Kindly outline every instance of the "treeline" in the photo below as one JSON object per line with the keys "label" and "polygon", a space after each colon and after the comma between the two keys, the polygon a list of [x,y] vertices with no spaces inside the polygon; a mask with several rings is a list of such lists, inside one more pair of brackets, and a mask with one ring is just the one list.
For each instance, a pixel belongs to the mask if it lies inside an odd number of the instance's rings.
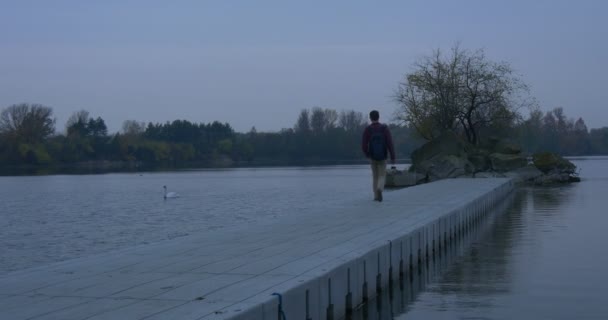
{"label": "treeline", "polygon": [[[185,120],[178,120],[162,123],[144,123],[132,120],[125,121],[120,132],[109,134],[104,120],[99,117],[91,117],[87,111],[76,112],[68,119],[63,132],[58,132],[51,108],[41,105],[20,104],[7,107],[0,114],[0,165],[4,167],[16,167],[25,165],[46,166],[109,162],[127,166],[142,165],[165,167],[194,166],[269,165],[302,165],[355,163],[364,161],[360,148],[361,134],[367,122],[367,115],[354,111],[339,111],[315,107],[301,111],[293,127],[276,132],[259,132],[254,128],[245,133],[236,132],[227,122],[195,123]],[[533,111],[528,118],[500,132],[493,133],[516,138],[527,152],[551,151],[566,155],[589,155],[608,154],[608,127],[588,130],[582,119],[574,120],[566,117],[562,109],[558,108],[548,112]],[[424,142],[410,126],[390,125],[398,158],[409,158],[410,153]]]}
{"label": "treeline", "polygon": [[589,130],[582,118],[575,119],[567,117],[562,108],[556,108],[543,114],[540,110],[533,110],[527,119],[515,126],[515,135],[525,151],[532,153],[542,151],[548,151],[568,156],[593,155],[608,155],[608,127]]}
{"label": "treeline", "polygon": [[[109,134],[104,120],[99,117],[91,117],[87,111],[80,111],[73,114],[66,123],[64,132],[57,134],[51,108],[40,105],[19,104],[11,106],[3,110],[0,116],[0,165],[7,166],[34,165],[59,165],[109,162],[133,165],[147,165],[164,167],[191,166],[272,165],[300,165],[352,163],[363,160],[360,149],[360,142],[362,131],[366,124],[366,116],[359,112],[314,108],[302,111],[294,127],[275,132],[259,132],[253,127],[248,133],[238,133],[227,123],[214,122],[208,123],[194,123],[187,120],[176,120],[164,123],[144,123],[132,120],[124,121],[121,132]],[[393,126],[393,133],[400,157],[408,157],[410,152],[423,141],[409,138],[412,134],[408,128]]]}
{"label": "treeline", "polygon": [[[352,110],[338,112],[332,109],[316,108],[302,110],[297,119],[293,128],[284,129],[279,132],[267,133],[261,133],[251,130],[244,139],[250,143],[253,150],[252,159],[265,163],[303,164],[310,163],[316,164],[349,163],[364,161],[361,149],[362,132],[367,124],[367,115]],[[419,138],[412,139],[414,132],[406,127],[391,125],[396,150],[398,158],[409,158],[409,153],[422,144],[423,140]]]}

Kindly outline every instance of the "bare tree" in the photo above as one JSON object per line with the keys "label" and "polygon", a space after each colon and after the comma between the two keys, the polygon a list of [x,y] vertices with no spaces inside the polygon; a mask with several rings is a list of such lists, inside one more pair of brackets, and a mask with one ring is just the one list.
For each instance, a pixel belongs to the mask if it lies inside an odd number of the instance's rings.
{"label": "bare tree", "polygon": [[325,121],[324,126],[324,130],[327,131],[335,128],[337,124],[338,118],[338,114],[336,110],[326,108],[324,111],[324,119]]}
{"label": "bare tree", "polygon": [[398,118],[413,126],[422,137],[430,140],[445,131],[463,131],[469,142],[477,144],[480,130],[497,126],[511,125],[519,116],[518,109],[533,105],[534,101],[528,98],[528,88],[515,74],[509,64],[489,61],[482,50],[471,52],[460,49],[458,45],[451,49],[451,54],[446,57],[437,49],[431,56],[423,59],[415,64],[415,72],[405,75],[405,81],[400,84],[395,98],[400,105]]}
{"label": "bare tree", "polygon": [[457,98],[460,85],[456,69],[463,58],[461,54],[454,53],[449,59],[445,59],[441,51],[436,49],[432,55],[424,58],[414,65],[416,71],[405,76],[405,81],[399,85],[396,97],[397,102],[401,105],[401,110],[398,114],[398,118],[413,126],[423,138],[430,140],[445,131],[454,131],[457,126],[458,107]]}
{"label": "bare tree", "polygon": [[325,109],[318,107],[313,107],[310,113],[310,125],[312,132],[318,134],[335,128],[338,120],[338,115],[336,111],[332,109]]}
{"label": "bare tree", "polygon": [[313,107],[310,116],[310,123],[311,129],[313,133],[318,134],[324,131],[325,126],[326,122],[325,115],[326,115],[323,109],[319,107]]}
{"label": "bare tree", "polygon": [[73,113],[69,118],[66,123],[66,131],[68,136],[72,136],[77,135],[84,137],[84,136],[88,135],[88,130],[87,126],[89,119],[89,112],[85,110],[80,110]]}
{"label": "bare tree", "polygon": [[295,131],[299,133],[309,133],[311,129],[310,126],[310,115],[308,110],[307,109],[303,109],[300,114],[296,123],[295,127]]}
{"label": "bare tree", "polygon": [[74,112],[68,119],[66,123],[66,127],[69,127],[74,125],[78,123],[82,123],[85,124],[88,122],[89,118],[89,112],[85,110],[81,110]]}
{"label": "bare tree", "polygon": [[5,135],[12,140],[27,143],[37,143],[42,141],[54,133],[55,129],[55,120],[52,116],[52,108],[37,104],[27,104],[23,103],[9,106],[0,113],[0,134]]}
{"label": "bare tree", "polygon": [[339,117],[339,126],[343,128],[344,130],[349,131],[359,131],[366,123],[365,117],[361,112],[357,112],[353,110],[348,111],[341,111]]}
{"label": "bare tree", "polygon": [[122,132],[123,134],[135,137],[140,135],[144,133],[146,128],[146,126],[144,122],[140,122],[133,120],[125,120],[122,125]]}

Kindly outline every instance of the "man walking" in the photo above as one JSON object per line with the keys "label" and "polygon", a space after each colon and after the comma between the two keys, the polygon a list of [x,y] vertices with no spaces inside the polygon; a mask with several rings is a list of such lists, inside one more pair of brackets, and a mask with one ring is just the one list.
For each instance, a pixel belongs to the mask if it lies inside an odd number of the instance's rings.
{"label": "man walking", "polygon": [[382,193],[384,189],[386,170],[386,164],[387,154],[389,151],[392,165],[395,165],[395,156],[392,137],[388,127],[386,125],[379,122],[379,112],[375,110],[372,110],[369,115],[371,123],[364,131],[362,141],[362,150],[366,157],[370,158],[373,178],[373,183],[374,201],[378,201],[381,202],[383,200]]}

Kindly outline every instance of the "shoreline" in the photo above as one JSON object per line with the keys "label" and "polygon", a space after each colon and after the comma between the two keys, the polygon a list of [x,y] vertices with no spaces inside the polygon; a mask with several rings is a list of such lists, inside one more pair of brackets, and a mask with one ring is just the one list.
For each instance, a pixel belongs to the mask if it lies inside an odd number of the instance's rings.
{"label": "shoreline", "polygon": [[[115,161],[99,161],[68,164],[37,166],[28,165],[0,167],[0,176],[25,176],[58,175],[98,174],[119,173],[165,172],[194,170],[217,169],[256,168],[299,167],[333,166],[352,165],[367,165],[369,162],[365,159],[343,160],[288,161],[259,161],[224,163],[187,163],[176,165],[135,163]],[[409,164],[411,160],[409,158],[397,159],[399,164]]]}
{"label": "shoreline", "polygon": [[[124,161],[108,161],[104,160],[83,162],[67,164],[45,165],[22,165],[0,166],[0,177],[5,176],[31,176],[54,175],[102,174],[117,173],[167,172],[190,170],[219,169],[254,168],[300,167],[330,166],[351,165],[368,165],[367,159],[344,159],[342,160],[316,160],[304,161],[266,160],[246,162],[220,163],[187,163],[176,165],[135,163]],[[564,156],[565,159],[581,161],[590,160],[608,160],[608,155],[589,155],[587,156]],[[400,165],[407,164],[411,164],[411,158],[399,158],[396,162]]]}

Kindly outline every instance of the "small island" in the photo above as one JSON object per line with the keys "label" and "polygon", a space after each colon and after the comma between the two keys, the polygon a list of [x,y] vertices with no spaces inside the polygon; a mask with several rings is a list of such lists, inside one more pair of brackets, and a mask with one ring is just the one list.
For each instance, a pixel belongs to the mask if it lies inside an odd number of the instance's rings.
{"label": "small island", "polygon": [[521,147],[509,141],[491,137],[486,143],[476,147],[465,141],[453,133],[447,133],[427,143],[412,153],[412,164],[407,171],[392,170],[387,174],[386,187],[405,187],[442,179],[464,177],[478,178],[499,177],[507,177],[514,178],[518,182],[535,185],[552,185],[557,183],[580,182],[575,165],[570,161],[554,153],[544,152],[534,154],[530,157],[522,152]]}
{"label": "small island", "polygon": [[[527,153],[510,137],[518,135],[514,128],[523,123],[520,109],[531,109],[530,128],[539,126],[542,115],[530,94],[528,87],[516,74],[508,63],[489,61],[482,50],[466,51],[455,45],[447,55],[439,50],[417,62],[413,71],[405,76],[396,94],[396,99],[400,106],[399,119],[414,128],[419,136],[428,141],[411,154],[412,164],[408,171],[393,170],[387,175],[386,187],[401,187],[448,178],[465,177],[511,177],[523,182],[539,185],[579,181],[575,165],[556,153],[544,152]],[[546,124],[557,127],[566,123],[560,108],[554,113],[561,119],[557,122],[550,113]],[[581,119],[580,124],[573,122],[573,126],[585,127]],[[545,137],[552,140],[556,137]]]}

